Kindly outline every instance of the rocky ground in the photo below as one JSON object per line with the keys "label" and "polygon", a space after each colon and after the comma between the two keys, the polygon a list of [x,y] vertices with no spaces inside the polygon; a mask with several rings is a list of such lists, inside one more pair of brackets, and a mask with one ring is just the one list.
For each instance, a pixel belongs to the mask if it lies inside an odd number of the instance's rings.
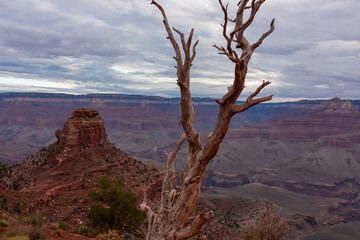
{"label": "rocky ground", "polygon": [[84,109],[73,111],[72,117],[66,120],[62,129],[56,131],[57,141],[46,148],[42,149],[37,153],[12,167],[8,175],[1,180],[2,189],[0,191],[0,195],[7,198],[6,209],[14,209],[16,205],[20,207],[19,212],[30,214],[41,213],[48,223],[62,222],[69,225],[71,230],[75,228],[81,228],[86,226],[87,217],[86,216],[90,206],[94,204],[88,197],[88,192],[98,186],[97,176],[107,175],[114,179],[122,179],[126,188],[135,192],[139,199],[143,196],[144,191],[148,192],[149,198],[156,202],[161,184],[161,174],[156,168],[146,165],[124,153],[108,142],[104,123],[96,111]]}

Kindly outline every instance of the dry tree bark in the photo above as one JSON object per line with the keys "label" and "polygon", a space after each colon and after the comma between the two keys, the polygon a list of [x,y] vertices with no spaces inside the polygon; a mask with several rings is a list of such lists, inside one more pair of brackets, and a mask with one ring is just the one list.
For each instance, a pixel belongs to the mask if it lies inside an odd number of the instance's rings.
{"label": "dry tree bark", "polygon": [[[254,51],[274,29],[274,19],[272,20],[269,30],[261,36],[257,42],[251,45],[244,35],[244,31],[249,27],[260,7],[266,0],[252,0],[248,6],[249,0],[243,0],[239,2],[235,20],[229,20],[227,9],[228,5],[224,6],[221,0],[219,2],[224,15],[224,23],[221,25],[223,29],[222,34],[226,41],[226,47],[214,45],[220,54],[226,55],[235,65],[233,83],[221,100],[215,100],[220,105],[219,110],[217,124],[213,132],[209,134],[205,144],[202,144],[199,135],[194,129],[195,113],[191,98],[190,85],[190,69],[196,54],[197,41],[192,46],[193,28],[186,41],[184,34],[175,28],[170,28],[166,14],[162,6],[153,0],[152,3],[160,10],[168,37],[175,51],[175,55],[177,74],[177,81],[181,94],[181,122],[183,129],[183,134],[171,153],[165,153],[167,161],[163,183],[159,210],[155,213],[147,204],[146,195],[141,206],[148,214],[148,227],[147,240],[174,240],[187,239],[199,233],[203,225],[213,216],[213,212],[205,212],[198,215],[190,221],[189,217],[193,213],[199,197],[201,182],[206,168],[209,162],[216,154],[220,145],[228,130],[231,118],[237,113],[242,112],[255,105],[272,99],[272,95],[259,98],[255,98],[265,86],[270,85],[269,81],[264,81],[247,99],[244,104],[235,104],[238,98],[245,87],[245,80],[248,64]],[[186,168],[183,173],[183,182],[180,191],[174,187],[175,178],[175,161],[177,153],[186,139],[188,144],[188,152]],[[176,42],[173,31],[179,35],[181,40],[181,46]],[[228,33],[228,22],[234,23],[234,29]],[[234,43],[241,51],[241,56],[232,48]],[[250,11],[249,16],[244,20],[244,11]]]}

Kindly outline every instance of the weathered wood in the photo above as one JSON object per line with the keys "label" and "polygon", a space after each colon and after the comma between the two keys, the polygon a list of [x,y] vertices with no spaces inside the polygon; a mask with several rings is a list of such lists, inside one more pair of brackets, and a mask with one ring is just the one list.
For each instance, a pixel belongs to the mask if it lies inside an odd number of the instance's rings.
{"label": "weathered wood", "polygon": [[[251,45],[244,35],[244,31],[250,26],[264,0],[252,0],[250,6],[246,5],[250,0],[241,0],[238,4],[238,9],[234,20],[228,19],[227,4],[225,7],[221,0],[219,2],[224,15],[223,29],[222,34],[226,41],[226,48],[214,45],[220,54],[226,55],[235,64],[233,84],[229,87],[227,92],[221,99],[215,101],[220,104],[217,124],[213,131],[208,137],[203,147],[199,135],[194,128],[195,112],[191,99],[190,84],[190,69],[196,54],[197,41],[192,46],[192,41],[194,30],[192,29],[187,40],[182,32],[176,29],[172,28],[180,37],[181,41],[181,49],[175,38],[171,29],[165,12],[162,6],[154,0],[150,3],[155,5],[163,15],[163,22],[170,41],[175,52],[177,75],[177,83],[180,89],[181,97],[181,116],[180,120],[184,133],[171,153],[165,153],[167,160],[159,209],[156,213],[148,206],[145,194],[141,208],[147,212],[149,225],[146,240],[172,240],[187,239],[199,233],[203,225],[213,216],[213,212],[202,213],[193,218],[188,225],[185,225],[188,221],[196,206],[200,193],[201,182],[206,168],[209,162],[216,154],[228,130],[231,119],[235,114],[243,111],[259,103],[271,100],[273,95],[254,99],[269,82],[265,80],[247,99],[245,103],[239,105],[235,103],[245,87],[245,80],[248,64],[255,49],[260,46],[262,42],[274,29],[274,19],[270,25],[270,30],[263,34],[257,42]],[[183,173],[183,181],[181,189],[176,189],[174,185],[175,177],[175,170],[174,166],[177,153],[186,139],[188,143],[188,153],[186,167]],[[229,21],[235,24],[234,28],[228,35],[227,30]],[[241,56],[232,48],[233,43],[242,50]],[[251,10],[248,19],[244,20],[244,11]],[[180,53],[182,48],[185,57]]]}

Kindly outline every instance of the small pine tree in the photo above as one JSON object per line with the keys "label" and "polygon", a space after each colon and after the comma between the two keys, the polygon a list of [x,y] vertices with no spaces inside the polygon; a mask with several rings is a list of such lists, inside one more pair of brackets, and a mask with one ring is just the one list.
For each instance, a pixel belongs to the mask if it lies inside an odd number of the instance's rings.
{"label": "small pine tree", "polygon": [[124,183],[120,180],[112,180],[107,176],[102,176],[98,178],[101,190],[99,191],[93,190],[89,192],[89,197],[93,200],[99,203],[92,206],[88,214],[89,223],[91,227],[96,229],[103,233],[108,231],[110,229],[118,230],[123,233],[129,233],[138,236],[141,225],[143,224],[146,217],[145,212],[139,210],[136,206],[137,199],[133,192],[124,190]]}
{"label": "small pine tree", "polygon": [[5,176],[9,173],[10,169],[10,168],[5,165],[7,164],[1,164],[0,162],[0,178],[4,177]]}

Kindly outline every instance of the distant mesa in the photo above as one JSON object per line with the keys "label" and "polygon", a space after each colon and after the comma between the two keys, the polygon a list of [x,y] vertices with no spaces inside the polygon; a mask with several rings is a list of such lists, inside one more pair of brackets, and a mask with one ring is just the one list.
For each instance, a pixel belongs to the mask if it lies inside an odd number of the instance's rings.
{"label": "distant mesa", "polygon": [[351,114],[355,112],[353,107],[350,101],[344,100],[339,99],[341,98],[336,97],[335,98],[322,102],[318,108],[320,109],[322,113],[329,114]]}

